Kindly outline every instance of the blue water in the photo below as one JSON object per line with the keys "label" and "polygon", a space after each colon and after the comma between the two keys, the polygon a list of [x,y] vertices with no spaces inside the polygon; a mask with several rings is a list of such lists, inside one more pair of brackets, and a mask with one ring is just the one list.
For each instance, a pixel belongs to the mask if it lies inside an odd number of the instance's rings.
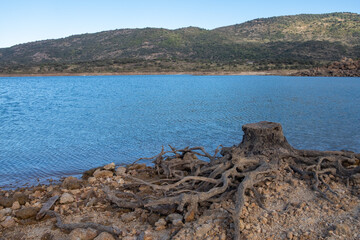
{"label": "blue water", "polygon": [[339,150],[344,149],[360,152],[360,78],[290,77],[268,76],[197,76],[177,75],[175,76],[113,76],[69,77],[22,77],[0,78],[0,186],[21,185],[26,183],[35,184],[38,178],[44,180],[61,176],[76,175],[87,169],[113,162],[118,163],[129,163],[140,157],[148,157],[159,153],[162,145],[170,144],[179,147],[202,145],[211,152],[220,144],[227,146],[238,144],[242,138],[241,125],[264,120],[280,122],[290,143],[297,148],[327,150]]}

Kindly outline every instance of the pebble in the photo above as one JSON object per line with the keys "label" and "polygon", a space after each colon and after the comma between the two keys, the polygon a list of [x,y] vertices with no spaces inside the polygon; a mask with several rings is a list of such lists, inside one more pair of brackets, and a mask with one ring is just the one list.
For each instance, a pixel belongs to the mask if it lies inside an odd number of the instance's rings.
{"label": "pebble", "polygon": [[14,218],[10,216],[6,217],[6,218],[3,222],[2,221],[0,225],[5,228],[10,228],[14,227],[16,223],[15,222]]}
{"label": "pebble", "polygon": [[182,221],[183,217],[181,214],[175,213],[171,213],[173,214],[169,214],[166,218],[166,220],[171,222],[172,221],[176,219],[181,219]]}
{"label": "pebble", "polygon": [[156,228],[154,228],[158,231],[160,231],[166,228],[166,222],[164,218],[160,218],[155,224]]}
{"label": "pebble", "polygon": [[99,169],[95,171],[93,175],[96,178],[102,178],[113,177],[113,172],[108,170],[99,170]]}
{"label": "pebble", "polygon": [[37,190],[38,191],[36,191],[31,195],[35,198],[39,198],[43,195],[42,194],[41,192]]}
{"label": "pebble", "polygon": [[125,213],[121,215],[121,220],[127,223],[133,221],[136,217],[135,213],[133,212],[128,212],[130,213]]}
{"label": "pebble", "polygon": [[89,177],[88,180],[89,183],[91,184],[95,183],[97,179],[94,177]]}
{"label": "pebble", "polygon": [[245,229],[245,225],[243,221],[244,220],[240,220],[239,226],[241,231]]}
{"label": "pebble", "polygon": [[346,224],[338,224],[337,226],[336,224],[335,230],[335,234],[342,236],[342,235],[347,236],[349,236],[351,234],[351,230],[349,226]]}
{"label": "pebble", "polygon": [[11,208],[14,210],[17,210],[21,208],[20,203],[17,201],[15,201],[12,206]]}
{"label": "pebble", "polygon": [[22,219],[26,219],[30,218],[35,217],[38,212],[38,209],[33,207],[26,207],[22,209],[15,212],[15,216],[18,218]]}
{"label": "pebble", "polygon": [[81,182],[80,180],[74,177],[70,176],[70,177],[65,178],[62,184],[62,187],[67,189],[70,190],[78,189],[82,187]]}
{"label": "pebble", "polygon": [[14,201],[14,199],[6,197],[0,197],[0,206],[6,207],[7,208],[12,207],[12,205]]}
{"label": "pebble", "polygon": [[146,230],[144,233],[144,237],[143,240],[153,240],[154,239],[152,235],[152,232],[150,230]]}
{"label": "pebble", "polygon": [[70,238],[70,240],[93,240],[97,235],[97,231],[91,228],[84,229],[82,228],[77,228],[72,231],[69,236]]}
{"label": "pebble", "polygon": [[43,234],[40,240],[54,240],[54,238],[53,234],[49,233],[51,232],[47,232]]}
{"label": "pebble", "polygon": [[173,227],[174,226],[182,226],[183,224],[182,219],[176,219],[172,220]]}
{"label": "pebble", "polygon": [[126,171],[126,168],[124,167],[118,167],[116,170],[116,175],[119,176],[125,175]]}
{"label": "pebble", "polygon": [[111,170],[115,169],[115,164],[113,161],[112,163],[105,165],[104,168],[106,170]]}
{"label": "pebble", "polygon": [[60,199],[60,203],[62,204],[66,203],[70,203],[74,202],[75,199],[74,198],[71,194],[67,193],[66,193],[62,194],[62,195]]}
{"label": "pebble", "polygon": [[94,240],[115,240],[115,239],[111,234],[106,232],[103,232],[99,234]]}
{"label": "pebble", "polygon": [[1,209],[0,212],[0,220],[5,216],[11,214],[12,210],[9,208],[3,208],[5,209]]}
{"label": "pebble", "polygon": [[184,218],[186,222],[190,222],[194,220],[195,218],[195,213],[192,209],[192,211],[190,211],[186,213]]}
{"label": "pebble", "polygon": [[28,195],[25,194],[20,192],[16,192],[13,197],[14,200],[19,202],[20,205],[24,205],[28,200],[29,202],[29,198]]}

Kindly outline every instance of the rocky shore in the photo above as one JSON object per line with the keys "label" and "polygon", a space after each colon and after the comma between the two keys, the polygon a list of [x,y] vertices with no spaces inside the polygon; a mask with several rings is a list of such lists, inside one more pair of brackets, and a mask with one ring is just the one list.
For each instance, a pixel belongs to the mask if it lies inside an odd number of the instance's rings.
{"label": "rocky shore", "polygon": [[360,77],[360,60],[354,60],[350,58],[344,58],[340,61],[336,61],[327,65],[327,66],[321,68],[317,68],[309,70],[302,71],[294,74],[294,75],[299,76],[321,76],[342,77]]}
{"label": "rocky shore", "polygon": [[[225,197],[236,192],[236,186],[229,186],[228,190],[218,198],[211,198],[205,201],[199,201],[197,211],[183,211],[170,202],[175,198],[172,198],[161,207],[155,207],[153,203],[166,197],[178,195],[164,189],[187,184],[181,180],[172,184],[166,184],[170,177],[159,176],[157,166],[151,167],[144,164],[133,164],[123,168],[112,163],[105,166],[90,170],[84,173],[82,179],[71,177],[65,178],[60,184],[44,185],[14,190],[0,191],[0,239],[30,239],[53,240],[67,239],[102,240],[122,239],[127,240],[184,239],[211,239],[215,240],[235,239],[233,215],[237,204],[237,197]],[[359,173],[355,173],[355,177],[344,179],[333,171],[328,172],[320,177],[323,186],[313,185],[314,181],[310,176],[302,176],[299,171],[292,172],[288,164],[280,164],[274,176],[270,175],[245,191],[244,205],[239,216],[239,228],[241,239],[264,239],[268,240],[283,239],[301,240],[310,239],[360,239],[360,194],[358,177]],[[359,168],[359,154],[344,152],[344,156],[351,156],[355,161],[345,163],[347,168],[354,172]],[[197,158],[188,148],[182,155],[175,151],[177,160],[185,161]],[[244,148],[247,137],[245,133],[242,145],[222,149],[222,155],[230,151],[234,152]],[[284,153],[284,149],[276,147],[272,154],[279,150]],[[217,183],[208,190],[218,189]],[[326,156],[332,156],[333,152],[326,152]],[[254,155],[248,155],[247,159],[254,159]],[[306,152],[308,158],[314,152]],[[199,175],[198,182],[205,179]],[[333,156],[340,156],[342,152],[338,152]],[[224,158],[215,158],[215,162]],[[183,189],[176,191],[189,192]],[[160,159],[161,154],[154,159]],[[315,191],[317,186],[321,191]],[[327,193],[326,197],[320,193]],[[255,165],[249,167],[253,170]],[[257,148],[256,144],[251,148]],[[311,171],[309,167],[306,171]]]}

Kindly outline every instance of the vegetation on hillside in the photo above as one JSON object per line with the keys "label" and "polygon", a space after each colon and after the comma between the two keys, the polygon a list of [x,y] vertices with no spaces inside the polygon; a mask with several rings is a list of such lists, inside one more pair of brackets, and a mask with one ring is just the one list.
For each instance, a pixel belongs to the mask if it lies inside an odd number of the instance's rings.
{"label": "vegetation on hillside", "polygon": [[332,61],[341,60],[344,56],[356,59],[360,58],[360,15],[352,13],[332,13],[330,14],[307,14],[257,19],[240,24],[209,30],[193,27],[170,30],[159,28],[131,29],[124,29],[72,36],[60,39],[40,41],[17,45],[9,48],[0,49],[0,73],[46,73],[123,72],[205,72],[226,71],[233,72],[255,70],[284,69],[301,69],[325,65]]}

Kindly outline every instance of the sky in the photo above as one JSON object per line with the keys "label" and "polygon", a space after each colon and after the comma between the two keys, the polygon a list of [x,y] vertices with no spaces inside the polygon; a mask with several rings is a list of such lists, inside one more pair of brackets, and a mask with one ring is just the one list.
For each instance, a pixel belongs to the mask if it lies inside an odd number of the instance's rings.
{"label": "sky", "polygon": [[360,14],[360,0],[246,0],[123,0],[0,0],[0,48],[8,47],[18,44],[33,41],[66,37],[71,35],[126,28],[158,27],[171,29],[192,26],[208,29],[240,23],[257,18],[308,13],[352,12]]}

